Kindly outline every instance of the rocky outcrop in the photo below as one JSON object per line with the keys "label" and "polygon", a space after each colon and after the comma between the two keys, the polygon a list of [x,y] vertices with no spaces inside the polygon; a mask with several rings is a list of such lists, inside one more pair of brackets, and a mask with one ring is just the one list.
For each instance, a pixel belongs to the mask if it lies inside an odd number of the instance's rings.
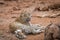
{"label": "rocky outcrop", "polygon": [[45,28],[44,40],[60,40],[60,25],[54,24],[49,24],[51,25],[47,26],[46,30]]}

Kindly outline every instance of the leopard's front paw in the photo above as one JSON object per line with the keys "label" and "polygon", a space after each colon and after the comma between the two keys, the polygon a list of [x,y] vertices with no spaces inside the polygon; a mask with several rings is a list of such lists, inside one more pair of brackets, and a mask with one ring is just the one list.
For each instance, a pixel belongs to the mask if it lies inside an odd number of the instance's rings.
{"label": "leopard's front paw", "polygon": [[26,37],[27,36],[23,34],[21,30],[17,30],[16,32],[15,30],[15,34],[17,38],[21,39],[25,39]]}

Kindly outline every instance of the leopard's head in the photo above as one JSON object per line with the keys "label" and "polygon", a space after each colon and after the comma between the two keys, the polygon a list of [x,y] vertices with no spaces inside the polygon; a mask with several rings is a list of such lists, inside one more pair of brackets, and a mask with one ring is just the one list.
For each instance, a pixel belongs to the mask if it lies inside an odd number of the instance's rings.
{"label": "leopard's head", "polygon": [[28,23],[31,19],[31,14],[29,12],[23,11],[25,12],[22,12],[20,16],[20,20],[21,20],[26,23],[27,21]]}

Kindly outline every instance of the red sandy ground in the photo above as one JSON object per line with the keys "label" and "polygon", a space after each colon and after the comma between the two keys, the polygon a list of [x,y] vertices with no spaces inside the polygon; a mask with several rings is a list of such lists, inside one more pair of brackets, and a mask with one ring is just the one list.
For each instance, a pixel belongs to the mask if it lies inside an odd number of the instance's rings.
{"label": "red sandy ground", "polygon": [[[36,3],[39,3],[39,0],[31,1],[31,0],[26,2],[22,1],[21,3],[17,3],[13,1],[14,2],[3,2],[6,4],[1,5],[0,8],[0,40],[20,40],[13,35],[15,34],[10,33],[9,30],[9,26],[8,28],[9,23],[10,23],[16,19],[19,15],[21,13],[18,13],[22,10],[20,9],[26,8]],[[40,24],[44,26],[48,25],[50,22],[51,21],[55,23],[59,23],[60,21],[60,17],[52,18],[42,18],[32,17],[31,23],[32,22],[34,24]],[[39,33],[41,34],[33,35],[27,35],[27,39],[25,40],[43,40],[44,38],[44,33]],[[43,1],[44,1],[45,0],[43,0]],[[58,0],[58,2],[59,2],[59,1]],[[18,8],[15,8],[16,7]],[[38,15],[38,12],[37,13]],[[34,14],[32,16],[35,14],[31,13]]]}

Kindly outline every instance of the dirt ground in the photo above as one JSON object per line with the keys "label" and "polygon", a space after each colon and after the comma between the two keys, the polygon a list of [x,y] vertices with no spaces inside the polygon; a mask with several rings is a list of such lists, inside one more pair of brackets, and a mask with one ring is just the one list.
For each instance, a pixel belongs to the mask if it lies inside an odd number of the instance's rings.
{"label": "dirt ground", "polygon": [[[15,35],[9,32],[9,23],[13,22],[20,14],[22,9],[24,10],[25,8],[29,8],[30,6],[35,5],[40,4],[41,1],[42,1],[43,4],[43,2],[49,4],[59,3],[60,1],[58,0],[59,1],[53,0],[26,0],[14,1],[6,1],[0,0],[0,40],[19,40],[19,39],[15,37]],[[51,23],[49,22],[52,21],[54,23],[60,23],[60,15],[55,17],[56,18],[43,17],[44,18],[36,17],[34,16],[40,15],[40,11],[43,15],[43,12],[47,12],[47,13],[52,15],[52,14],[56,13],[60,13],[60,9],[59,11],[54,11],[54,13],[49,12],[52,10],[48,11],[41,11],[35,10],[31,13],[32,15],[31,23],[35,24],[39,24],[45,26],[46,26]],[[44,33],[39,33],[41,34],[33,35],[27,35],[27,39],[25,40],[44,40]],[[40,5],[36,6],[36,8],[39,8],[37,7]],[[32,9],[31,8],[31,10],[32,10]]]}

